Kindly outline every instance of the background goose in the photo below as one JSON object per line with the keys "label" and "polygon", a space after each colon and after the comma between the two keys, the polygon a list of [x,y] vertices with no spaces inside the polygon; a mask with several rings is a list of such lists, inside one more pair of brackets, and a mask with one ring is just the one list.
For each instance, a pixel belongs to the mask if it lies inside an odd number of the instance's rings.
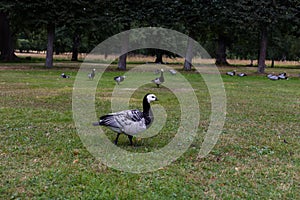
{"label": "background goose", "polygon": [[278,78],[281,79],[288,79],[287,75],[285,74],[287,73],[282,73],[278,75]]}
{"label": "background goose", "polygon": [[155,73],[156,75],[160,73],[161,70],[157,69],[154,71],[154,75]]}
{"label": "background goose", "polygon": [[120,134],[122,133],[128,136],[131,145],[133,144],[132,141],[133,135],[135,135],[138,133],[145,131],[151,124],[153,120],[153,117],[151,109],[150,103],[158,100],[156,96],[153,94],[149,94],[149,93],[144,96],[143,101],[143,112],[140,111],[136,109],[130,110],[126,110],[106,115],[100,117],[100,121],[98,122],[93,123],[94,126],[104,126],[108,127],[112,130],[117,133],[117,136],[114,142],[116,144],[117,144]]}
{"label": "background goose", "polygon": [[65,74],[66,73],[62,73],[61,76],[63,78],[70,78],[70,76]]}
{"label": "background goose", "polygon": [[93,69],[91,73],[88,74],[88,78],[92,80],[93,80],[95,76],[95,71],[97,70]]}
{"label": "background goose", "polygon": [[125,76],[116,76],[115,78],[114,76],[114,80],[115,80],[119,86],[120,82],[125,81],[123,80],[127,77]]}
{"label": "background goose", "polygon": [[236,70],[235,70],[231,72],[226,72],[226,75],[233,76],[235,76],[236,72]]}
{"label": "background goose", "polygon": [[247,76],[247,74],[245,73],[239,73],[238,76],[241,77]]}
{"label": "background goose", "polygon": [[267,77],[271,80],[278,80],[279,79],[278,76],[277,76],[273,74],[268,74]]}
{"label": "background goose", "polygon": [[169,71],[171,75],[176,75],[177,71],[173,69],[170,69]]}
{"label": "background goose", "polygon": [[164,70],[162,69],[161,68],[161,73],[160,77],[157,78],[151,81],[157,85],[157,87],[159,87],[161,83],[162,84],[164,81],[164,75],[163,74]]}

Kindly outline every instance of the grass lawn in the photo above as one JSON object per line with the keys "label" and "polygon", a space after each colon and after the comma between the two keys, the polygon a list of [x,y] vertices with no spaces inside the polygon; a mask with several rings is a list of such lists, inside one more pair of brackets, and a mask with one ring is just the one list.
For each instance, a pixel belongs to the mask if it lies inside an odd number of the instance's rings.
{"label": "grass lawn", "polygon": [[[253,199],[300,199],[300,86],[299,69],[283,69],[294,77],[287,80],[271,81],[254,73],[257,68],[238,68],[238,70],[246,70],[251,75],[243,78],[222,75],[227,95],[227,113],[225,125],[217,143],[208,156],[201,159],[196,159],[209,124],[210,108],[209,95],[205,84],[199,74],[182,72],[195,90],[199,102],[201,115],[198,134],[191,146],[181,157],[168,166],[157,171],[141,174],[134,174],[115,170],[104,165],[87,151],[76,131],[72,116],[72,90],[77,70],[76,66],[62,69],[58,67],[48,70],[37,67],[29,68],[18,67],[25,64],[16,64],[13,70],[11,65],[0,71],[0,172],[0,199],[130,199],[238,199],[242,198]],[[166,124],[159,134],[154,137],[134,141],[138,147],[131,147],[127,138],[120,135],[119,147],[132,152],[148,152],[161,148],[170,141],[176,132],[178,113],[178,103],[173,94],[165,88],[156,89],[154,85],[149,84],[135,93],[133,100],[129,102],[133,108],[141,108],[140,98],[149,91],[157,95],[168,114]],[[97,88],[96,99],[97,116],[110,112],[110,96],[115,84],[111,78],[121,73],[112,69],[103,75],[103,84]],[[71,79],[60,79],[61,72],[71,75]],[[107,135],[112,141],[116,134],[107,129]],[[220,68],[223,74],[231,68]],[[282,70],[276,67],[275,72]]]}

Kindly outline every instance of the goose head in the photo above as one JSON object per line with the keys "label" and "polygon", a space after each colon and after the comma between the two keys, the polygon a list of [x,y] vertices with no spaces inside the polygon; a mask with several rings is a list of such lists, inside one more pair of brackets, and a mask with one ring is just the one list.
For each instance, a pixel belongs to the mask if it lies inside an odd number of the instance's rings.
{"label": "goose head", "polygon": [[149,104],[154,101],[158,101],[158,98],[153,94],[148,94],[150,93],[146,94],[145,98],[146,100]]}

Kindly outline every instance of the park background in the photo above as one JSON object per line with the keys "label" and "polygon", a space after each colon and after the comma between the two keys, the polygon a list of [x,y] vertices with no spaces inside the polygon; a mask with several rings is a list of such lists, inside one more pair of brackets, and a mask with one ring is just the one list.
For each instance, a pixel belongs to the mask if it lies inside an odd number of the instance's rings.
{"label": "park background", "polygon": [[[299,57],[300,53],[300,0],[234,1],[206,0],[184,1],[102,1],[94,0],[56,1],[52,0],[42,1],[4,1],[0,0],[0,118],[0,199],[7,199],[259,199],[299,199],[300,167],[299,131],[300,127]],[[217,144],[207,157],[199,159],[197,156],[209,124],[210,110],[210,97],[203,79],[185,59],[169,52],[156,49],[142,49],[121,56],[113,62],[103,75],[96,92],[96,108],[98,116],[110,111],[110,98],[115,86],[114,77],[122,74],[140,64],[153,63],[145,71],[151,77],[155,78],[156,63],[165,64],[175,69],[187,79],[195,90],[199,102],[201,115],[198,134],[188,151],[170,165],[155,172],[140,174],[121,172],[108,167],[91,155],[81,141],[77,133],[72,116],[72,92],[76,74],[86,55],[97,45],[108,38],[123,31],[141,27],[162,27],[178,31],[187,35],[199,42],[212,58],[206,63],[216,64],[222,76],[227,98],[227,112],[225,124]],[[166,145],[174,136],[178,127],[178,103],[172,93],[164,87],[158,88],[150,83],[136,91],[129,103],[134,108],[141,108],[141,97],[147,92],[156,93],[168,115],[165,127],[157,136],[141,140],[135,140],[137,148],[130,147],[125,137],[120,138],[120,147],[128,151],[143,153],[159,149]],[[277,74],[285,72],[289,80],[272,81],[265,76],[270,73]],[[234,71],[247,73],[247,77],[227,76],[225,72]],[[116,134],[108,131],[107,135],[112,141]],[[172,80],[172,76],[165,72],[166,81]],[[71,77],[67,79],[60,78],[63,72]]]}

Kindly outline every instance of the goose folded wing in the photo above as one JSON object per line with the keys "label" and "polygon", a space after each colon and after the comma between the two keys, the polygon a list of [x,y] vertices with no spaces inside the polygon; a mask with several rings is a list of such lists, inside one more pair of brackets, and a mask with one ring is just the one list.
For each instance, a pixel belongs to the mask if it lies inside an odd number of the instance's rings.
{"label": "goose folded wing", "polygon": [[113,118],[114,119],[110,120],[110,126],[117,127],[121,129],[123,133],[131,135],[134,135],[145,130],[146,130],[145,120],[143,117],[143,113],[138,110],[125,110],[127,111],[123,111],[116,113],[112,113]]}
{"label": "goose folded wing", "polygon": [[155,79],[151,81],[155,83],[160,83],[160,79],[158,78]]}

